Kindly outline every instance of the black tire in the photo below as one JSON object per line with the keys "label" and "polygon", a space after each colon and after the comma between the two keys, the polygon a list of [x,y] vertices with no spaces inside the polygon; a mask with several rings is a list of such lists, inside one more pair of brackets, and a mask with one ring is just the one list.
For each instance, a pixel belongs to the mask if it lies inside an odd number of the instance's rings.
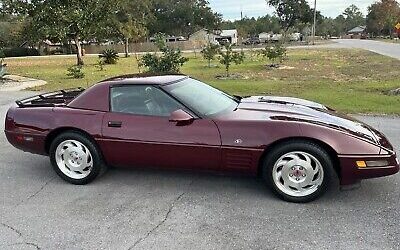
{"label": "black tire", "polygon": [[[292,141],[285,142],[276,146],[268,153],[264,159],[262,169],[262,176],[265,181],[272,191],[281,199],[289,202],[300,203],[305,203],[310,202],[322,196],[327,190],[330,185],[331,179],[334,172],[333,165],[331,158],[327,152],[321,147],[319,145],[312,142],[296,140]],[[288,153],[299,151],[304,152],[311,155],[317,159],[321,164],[323,171],[323,178],[322,182],[319,186],[316,191],[311,194],[301,197],[289,195],[280,190],[274,180],[272,172],[276,162],[283,156]]]}
{"label": "black tire", "polygon": [[[107,167],[104,163],[100,152],[96,145],[93,141],[83,134],[78,132],[73,131],[69,131],[61,134],[56,137],[51,143],[49,152],[50,156],[50,160],[54,170],[62,179],[72,184],[77,185],[83,185],[87,184],[91,182],[99,176],[106,172]],[[66,140],[73,140],[77,141],[81,143],[88,148],[92,157],[93,162],[93,166],[91,170],[89,175],[84,178],[80,179],[75,179],[68,176],[61,171],[57,164],[56,159],[56,150],[59,145]]]}

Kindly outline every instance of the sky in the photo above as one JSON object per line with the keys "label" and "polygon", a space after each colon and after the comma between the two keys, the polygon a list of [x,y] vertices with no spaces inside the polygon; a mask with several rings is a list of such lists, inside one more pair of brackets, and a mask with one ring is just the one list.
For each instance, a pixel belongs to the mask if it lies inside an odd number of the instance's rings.
{"label": "sky", "polygon": [[[263,16],[267,14],[273,14],[274,10],[266,4],[266,0],[209,0],[211,6],[213,10],[223,14],[223,18],[226,20],[231,20],[240,19],[240,13],[242,9],[244,16],[252,17],[256,17]],[[325,16],[331,17],[335,17],[342,13],[349,5],[354,4],[358,6],[362,11],[365,15],[367,12],[367,7],[377,0],[317,0],[317,9]],[[314,4],[314,0],[307,0],[313,9]]]}

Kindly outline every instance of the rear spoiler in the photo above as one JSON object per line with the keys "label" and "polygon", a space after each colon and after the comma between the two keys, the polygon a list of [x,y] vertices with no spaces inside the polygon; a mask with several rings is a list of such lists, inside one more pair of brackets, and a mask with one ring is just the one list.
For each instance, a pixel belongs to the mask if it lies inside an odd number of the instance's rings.
{"label": "rear spoiler", "polygon": [[69,89],[46,93],[30,97],[25,99],[15,101],[19,108],[32,107],[49,107],[62,106],[67,104],[75,98],[85,90],[86,89],[80,88],[75,88],[73,89]]}

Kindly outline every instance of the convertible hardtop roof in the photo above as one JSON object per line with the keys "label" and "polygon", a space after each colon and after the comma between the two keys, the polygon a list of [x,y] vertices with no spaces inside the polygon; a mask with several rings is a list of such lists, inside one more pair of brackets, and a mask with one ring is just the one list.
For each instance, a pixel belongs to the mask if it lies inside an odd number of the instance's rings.
{"label": "convertible hardtop roof", "polygon": [[181,81],[188,78],[189,77],[185,75],[175,74],[157,75],[146,73],[142,74],[136,74],[124,75],[111,78],[101,81],[101,83],[118,84],[139,84],[160,85],[165,85]]}

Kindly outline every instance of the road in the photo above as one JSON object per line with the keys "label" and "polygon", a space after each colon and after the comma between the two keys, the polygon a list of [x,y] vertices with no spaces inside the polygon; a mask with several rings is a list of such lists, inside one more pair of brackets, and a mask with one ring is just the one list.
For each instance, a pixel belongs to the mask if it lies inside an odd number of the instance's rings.
{"label": "road", "polygon": [[332,40],[333,43],[323,44],[312,46],[294,46],[289,48],[294,49],[314,49],[318,48],[325,49],[325,48],[332,49],[361,49],[370,51],[375,53],[394,58],[400,60],[400,44],[378,41],[371,40],[349,39],[340,39],[336,40]]}
{"label": "road", "polygon": [[[379,249],[400,249],[400,175],[364,181],[358,190],[339,192],[337,182],[321,200],[308,204],[296,204],[286,203],[274,197],[261,181],[249,178],[148,170],[131,170],[113,169],[92,184],[85,186],[73,186],[62,181],[52,170],[48,158],[18,151],[7,143],[4,134],[0,132],[0,189],[1,193],[0,212],[0,249]],[[390,136],[396,147],[400,147],[400,123],[398,118],[382,117],[359,117],[376,126]],[[6,111],[13,100],[31,94],[26,92],[0,93],[0,120],[4,121]],[[2,121],[0,129],[4,129]]]}

